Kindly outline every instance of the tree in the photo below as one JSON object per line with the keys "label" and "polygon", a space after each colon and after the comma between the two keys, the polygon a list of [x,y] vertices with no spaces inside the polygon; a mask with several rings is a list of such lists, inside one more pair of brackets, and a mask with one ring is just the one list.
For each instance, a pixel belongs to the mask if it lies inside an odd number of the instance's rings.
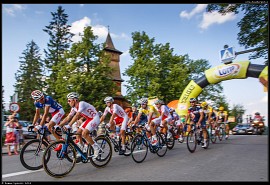
{"label": "tree", "polygon": [[56,87],[55,86],[55,82],[57,79],[57,74],[60,66],[64,65],[65,61],[64,59],[63,61],[64,53],[70,46],[71,40],[74,35],[74,34],[70,32],[70,28],[71,26],[67,24],[68,20],[68,16],[64,11],[66,10],[62,9],[62,6],[58,6],[57,12],[51,12],[52,18],[53,16],[52,20],[49,25],[44,27],[46,28],[42,30],[49,34],[50,38],[48,45],[47,43],[48,50],[44,50],[45,56],[46,56],[45,63],[50,77],[47,82],[48,84],[47,94],[54,94],[54,98],[62,97],[59,95],[55,92]]}
{"label": "tree", "polygon": [[59,101],[63,106],[67,108],[66,101],[66,95],[70,92],[74,91],[80,94],[80,99],[87,101],[94,105],[98,110],[104,109],[104,102],[100,100],[106,97],[106,96],[115,94],[114,88],[116,89],[115,83],[109,77],[112,71],[112,67],[109,67],[110,60],[104,53],[102,46],[94,43],[97,38],[93,33],[92,29],[89,25],[88,27],[84,28],[84,32],[82,36],[82,41],[72,44],[70,51],[66,52],[65,57],[65,63],[61,63],[62,66],[59,66],[59,71],[57,74],[56,87],[56,91],[58,95],[60,95]]}
{"label": "tree", "polygon": [[[200,60],[192,60],[186,55],[181,56],[173,53],[173,48],[170,48],[169,43],[164,44],[154,44],[155,39],[151,38],[144,32],[141,33],[137,32],[132,33],[133,43],[130,49],[130,55],[134,61],[133,65],[129,66],[123,74],[130,77],[127,87],[127,95],[132,102],[134,102],[140,98],[145,96],[147,97],[156,96],[161,99],[166,103],[179,98],[181,94],[190,81],[198,78],[204,74],[204,71],[211,67],[207,61],[202,59]],[[223,90],[220,84],[216,84],[204,89],[204,92],[199,96],[203,98],[210,98],[214,100],[219,99],[220,95],[219,94]]]}
{"label": "tree", "polygon": [[33,114],[34,116],[35,109],[33,105],[33,100],[31,97],[31,92],[36,89],[41,90],[44,88],[44,83],[41,79],[44,74],[43,69],[44,63],[42,62],[41,57],[40,50],[36,43],[33,40],[27,44],[22,57],[20,57],[20,66],[15,75],[16,82],[14,86],[15,88],[15,92],[18,92],[18,102],[20,106],[20,111],[21,119],[29,120],[33,119]]}
{"label": "tree", "polygon": [[237,122],[239,123],[242,122],[243,118],[243,116],[246,110],[244,109],[243,105],[239,104],[235,105],[233,105],[232,109],[230,111],[230,115],[235,117]]}
{"label": "tree", "polygon": [[262,57],[266,59],[265,64],[268,65],[268,56],[269,38],[268,29],[269,25],[268,18],[269,13],[268,10],[268,4],[263,4],[209,4],[206,9],[209,13],[216,10],[224,15],[232,12],[237,14],[241,11],[245,12],[244,13],[244,17],[237,24],[241,31],[237,34],[238,36],[239,44],[247,49],[250,48],[256,48],[253,54],[250,55],[249,59],[254,59]]}

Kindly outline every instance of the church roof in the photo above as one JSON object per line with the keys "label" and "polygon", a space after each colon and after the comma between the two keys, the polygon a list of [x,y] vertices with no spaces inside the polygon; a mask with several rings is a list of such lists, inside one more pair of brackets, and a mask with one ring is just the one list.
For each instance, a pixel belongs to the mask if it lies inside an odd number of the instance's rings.
{"label": "church roof", "polygon": [[116,47],[114,47],[109,31],[108,33],[105,44],[105,48],[103,49],[110,51],[119,53],[121,55],[123,52],[120,51],[114,48]]}

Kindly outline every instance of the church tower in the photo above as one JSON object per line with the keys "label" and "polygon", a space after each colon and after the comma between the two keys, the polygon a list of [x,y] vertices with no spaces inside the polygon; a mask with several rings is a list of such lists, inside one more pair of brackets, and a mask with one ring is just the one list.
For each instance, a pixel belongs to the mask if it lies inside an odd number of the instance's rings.
{"label": "church tower", "polygon": [[110,56],[111,60],[110,64],[109,64],[113,69],[112,76],[112,80],[116,83],[117,87],[117,91],[115,96],[113,96],[115,103],[119,104],[121,106],[125,109],[125,108],[130,107],[130,105],[126,99],[123,96],[121,92],[121,84],[124,80],[121,78],[120,67],[120,56],[123,52],[120,51],[116,49],[115,48],[110,35],[109,31],[108,29],[108,34],[106,39],[105,46],[104,50],[106,54]]}

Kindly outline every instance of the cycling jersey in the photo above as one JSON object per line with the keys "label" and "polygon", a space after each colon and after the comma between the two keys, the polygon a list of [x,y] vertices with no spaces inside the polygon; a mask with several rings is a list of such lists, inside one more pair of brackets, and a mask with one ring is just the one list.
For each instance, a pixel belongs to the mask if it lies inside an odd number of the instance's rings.
{"label": "cycling jersey", "polygon": [[61,105],[54,100],[51,96],[44,95],[44,101],[45,99],[44,103],[38,102],[40,101],[35,101],[34,104],[37,110],[38,109],[44,109],[46,105],[47,106],[51,107],[49,109],[49,113],[53,114],[52,115],[52,117],[50,121],[52,121],[57,124],[58,124],[64,115],[65,113]]}
{"label": "cycling jersey", "polygon": [[87,119],[81,124],[82,125],[78,128],[84,129],[88,129],[90,132],[97,128],[100,123],[100,119],[99,115],[96,110],[94,106],[84,101],[80,101],[77,107],[72,107],[70,112],[69,115],[69,116],[73,116],[78,112],[79,112],[81,116],[82,116]]}
{"label": "cycling jersey", "polygon": [[121,129],[122,130],[126,130],[128,120],[128,116],[122,107],[117,104],[113,104],[112,106],[112,110],[110,107],[106,107],[103,114],[105,116],[108,114],[106,113],[114,114],[115,112],[116,116],[114,119],[115,123],[119,125],[122,124]]}
{"label": "cycling jersey", "polygon": [[217,114],[218,120],[222,120],[220,121],[223,122],[225,121],[225,116],[229,115],[228,114],[227,111],[218,111]]}
{"label": "cycling jersey", "polygon": [[56,111],[61,109],[63,107],[53,99],[52,98],[51,96],[46,96],[48,95],[44,96],[45,100],[45,102],[43,103],[37,102],[39,101],[34,102],[35,107],[38,108],[42,108],[42,109],[46,106],[50,106],[49,113],[52,113]]}
{"label": "cycling jersey", "polygon": [[[140,119],[138,123],[140,125],[147,123],[147,114],[146,116],[143,112],[140,117]],[[139,113],[138,109],[137,111],[133,112],[132,115],[132,120],[134,121],[135,120]]]}
{"label": "cycling jersey", "polygon": [[147,109],[143,109],[142,106],[139,110],[139,113],[143,113],[143,114],[147,115],[147,119],[149,119],[149,116],[150,112],[153,112],[152,117],[152,119],[156,118],[160,116],[160,113],[153,107],[155,106],[149,105],[145,108]]}
{"label": "cycling jersey", "polygon": [[[190,114],[190,120],[194,122],[195,123],[197,123],[199,121],[200,117],[200,112],[203,112],[203,110],[201,106],[196,106],[194,107],[190,107],[188,110],[188,114]],[[203,124],[205,123],[205,119],[203,119],[201,123]]]}
{"label": "cycling jersey", "polygon": [[212,113],[211,118],[215,120],[216,118],[216,114],[212,107],[208,105],[207,109],[203,109],[205,115],[205,119],[208,120],[209,113]]}

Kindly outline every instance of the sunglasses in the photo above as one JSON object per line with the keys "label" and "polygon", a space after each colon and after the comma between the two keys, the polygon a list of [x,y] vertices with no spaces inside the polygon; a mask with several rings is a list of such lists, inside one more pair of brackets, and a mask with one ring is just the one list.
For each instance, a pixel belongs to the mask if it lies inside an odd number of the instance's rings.
{"label": "sunglasses", "polygon": [[74,100],[68,100],[68,103],[72,102]]}

